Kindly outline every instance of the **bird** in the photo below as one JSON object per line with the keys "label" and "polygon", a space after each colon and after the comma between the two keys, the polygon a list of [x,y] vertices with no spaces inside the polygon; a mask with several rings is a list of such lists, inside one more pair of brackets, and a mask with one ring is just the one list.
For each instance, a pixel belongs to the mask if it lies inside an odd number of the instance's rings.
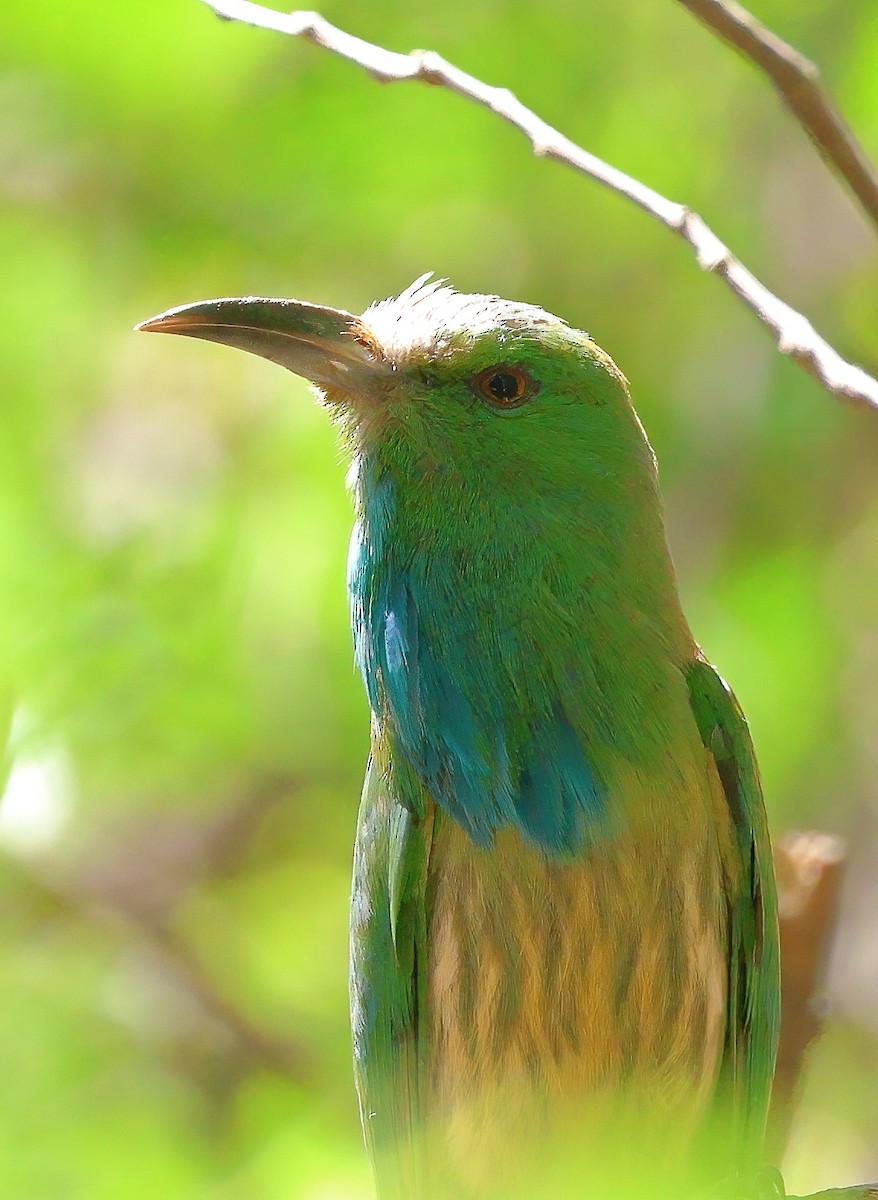
{"label": "bird", "polygon": [[205,339],[262,356],[309,380],[339,428],[349,456],[355,515],[347,572],[354,646],[371,713],[371,746],[355,839],[350,930],[350,988],[355,1074],[363,1129],[380,1200],[537,1195],[525,1178],[547,1178],[546,1163],[564,1161],[578,1182],[635,1175],[669,1163],[669,1179],[759,1178],[779,1023],[777,901],[762,788],[746,720],[731,691],[696,644],[683,613],[666,535],[656,461],[620,369],[589,335],[535,305],[458,291],[430,274],[360,315],[296,300],[244,296],[185,304],[142,323],[138,329]]}

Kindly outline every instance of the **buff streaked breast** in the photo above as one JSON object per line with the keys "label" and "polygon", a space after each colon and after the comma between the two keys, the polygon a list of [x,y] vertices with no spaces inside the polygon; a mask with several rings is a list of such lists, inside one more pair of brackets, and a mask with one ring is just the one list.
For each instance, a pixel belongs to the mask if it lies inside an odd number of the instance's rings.
{"label": "buff streaked breast", "polygon": [[434,822],[428,883],[432,917],[428,927],[429,1125],[433,1149],[453,1186],[476,1191],[520,1175],[522,1162],[550,1136],[560,1111],[595,1144],[620,1129],[620,1097],[629,1097],[630,1136],[657,1140],[651,1151],[675,1160],[691,1152],[703,1116],[714,1098],[724,1050],[728,1013],[728,872],[733,871],[729,822],[722,819],[723,799],[716,772],[704,770],[705,803],[679,807],[688,817],[674,833],[675,853],[666,854],[669,829],[653,824],[651,838],[642,827],[595,848],[585,860],[557,861],[536,852],[514,830],[501,833],[491,851],[477,848],[455,823],[438,815]]}

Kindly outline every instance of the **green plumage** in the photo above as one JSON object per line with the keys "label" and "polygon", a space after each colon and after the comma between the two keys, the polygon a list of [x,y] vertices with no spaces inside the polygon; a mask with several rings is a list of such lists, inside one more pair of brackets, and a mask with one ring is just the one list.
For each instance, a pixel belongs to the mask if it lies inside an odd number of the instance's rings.
{"label": "green plumage", "polygon": [[383,1200],[510,1195],[559,1138],[591,1167],[643,1153],[683,1179],[758,1170],[779,1023],[776,911],[769,843],[755,761],[743,717],[725,685],[700,655],[682,615],[666,542],[654,459],[617,367],[587,336],[539,309],[419,281],[400,297],[374,306],[360,318],[291,301],[213,301],[173,311],[146,326],[221,341],[264,355],[317,382],[352,451],[357,519],[348,571],[356,652],[372,708],[373,746],[357,831],[351,922],[351,989],[356,1073],[365,1133]]}
{"label": "green plumage", "polygon": [[771,847],[757,766],[744,715],[729,688],[700,655],[687,671],[693,713],[703,741],[717,767],[733,823],[740,873],[727,898],[729,907],[729,989],[726,1052],[724,1058],[725,1082],[731,1091],[731,1102],[748,1157],[757,1161],[762,1152],[762,1139],[770,1096],[779,1028],[779,947],[777,937],[777,907]]}

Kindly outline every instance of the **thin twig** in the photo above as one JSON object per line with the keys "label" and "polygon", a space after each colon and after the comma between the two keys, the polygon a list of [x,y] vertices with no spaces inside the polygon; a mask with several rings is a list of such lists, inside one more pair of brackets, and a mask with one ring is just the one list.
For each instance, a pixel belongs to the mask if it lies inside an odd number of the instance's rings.
{"label": "thin twig", "polygon": [[873,223],[878,227],[878,173],[831,98],[820,85],[820,73],[817,66],[767,28],[734,0],[678,0],[682,5],[707,27],[732,46],[767,75],[785,104],[814,143],[825,160],[848,185]]}
{"label": "thin twig", "polygon": [[846,360],[816,332],[808,320],[768,290],[730,251],[693,210],[670,200],[570,141],[520,102],[509,89],[490,86],[427,50],[400,54],[355,37],[335,27],[314,12],[295,12],[289,16],[244,0],[203,0],[218,16],[305,39],[364,68],[381,83],[415,80],[449,89],[489,109],[528,137],[537,156],[552,158],[592,178],[631,201],[689,244],[701,269],[716,274],[773,333],[780,352],[791,357],[831,393],[860,406],[878,408],[878,380]]}

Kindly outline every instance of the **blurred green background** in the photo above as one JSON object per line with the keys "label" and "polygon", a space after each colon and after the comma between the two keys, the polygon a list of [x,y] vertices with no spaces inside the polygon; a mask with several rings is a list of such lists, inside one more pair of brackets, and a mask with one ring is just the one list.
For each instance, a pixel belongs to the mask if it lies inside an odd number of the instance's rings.
{"label": "blurred green background", "polygon": [[[300,381],[260,361],[201,344],[133,335],[131,325],[174,303],[230,293],[285,294],[357,310],[431,268],[463,290],[492,291],[541,304],[589,330],[623,367],[661,463],[672,546],[695,635],[734,685],[751,720],[775,831],[808,825],[848,834],[854,848],[829,989],[831,1025],[812,1058],[786,1167],[793,1190],[878,1178],[878,417],[846,409],[775,352],[768,336],[719,283],[697,272],[683,245],[624,202],[555,164],[535,160],[518,134],[457,97],[418,85],[379,87],[360,71],[306,44],[216,20],[197,0],[36,0],[5,9],[0,27],[0,708],[14,713],[0,818],[0,1196],[24,1200],[352,1200],[371,1195],[351,1081],[346,990],[346,916],[350,851],[368,733],[367,707],[352,662],[343,577],[351,513],[336,436]],[[576,141],[701,212],[752,268],[853,359],[878,368],[878,260],[874,236],[761,79],[671,1],[335,3],[322,11],[345,28],[399,50],[425,45],[494,83],[506,84]],[[878,153],[878,11],[873,0],[759,0],[758,15],[822,64],[826,79],[872,155]]]}

